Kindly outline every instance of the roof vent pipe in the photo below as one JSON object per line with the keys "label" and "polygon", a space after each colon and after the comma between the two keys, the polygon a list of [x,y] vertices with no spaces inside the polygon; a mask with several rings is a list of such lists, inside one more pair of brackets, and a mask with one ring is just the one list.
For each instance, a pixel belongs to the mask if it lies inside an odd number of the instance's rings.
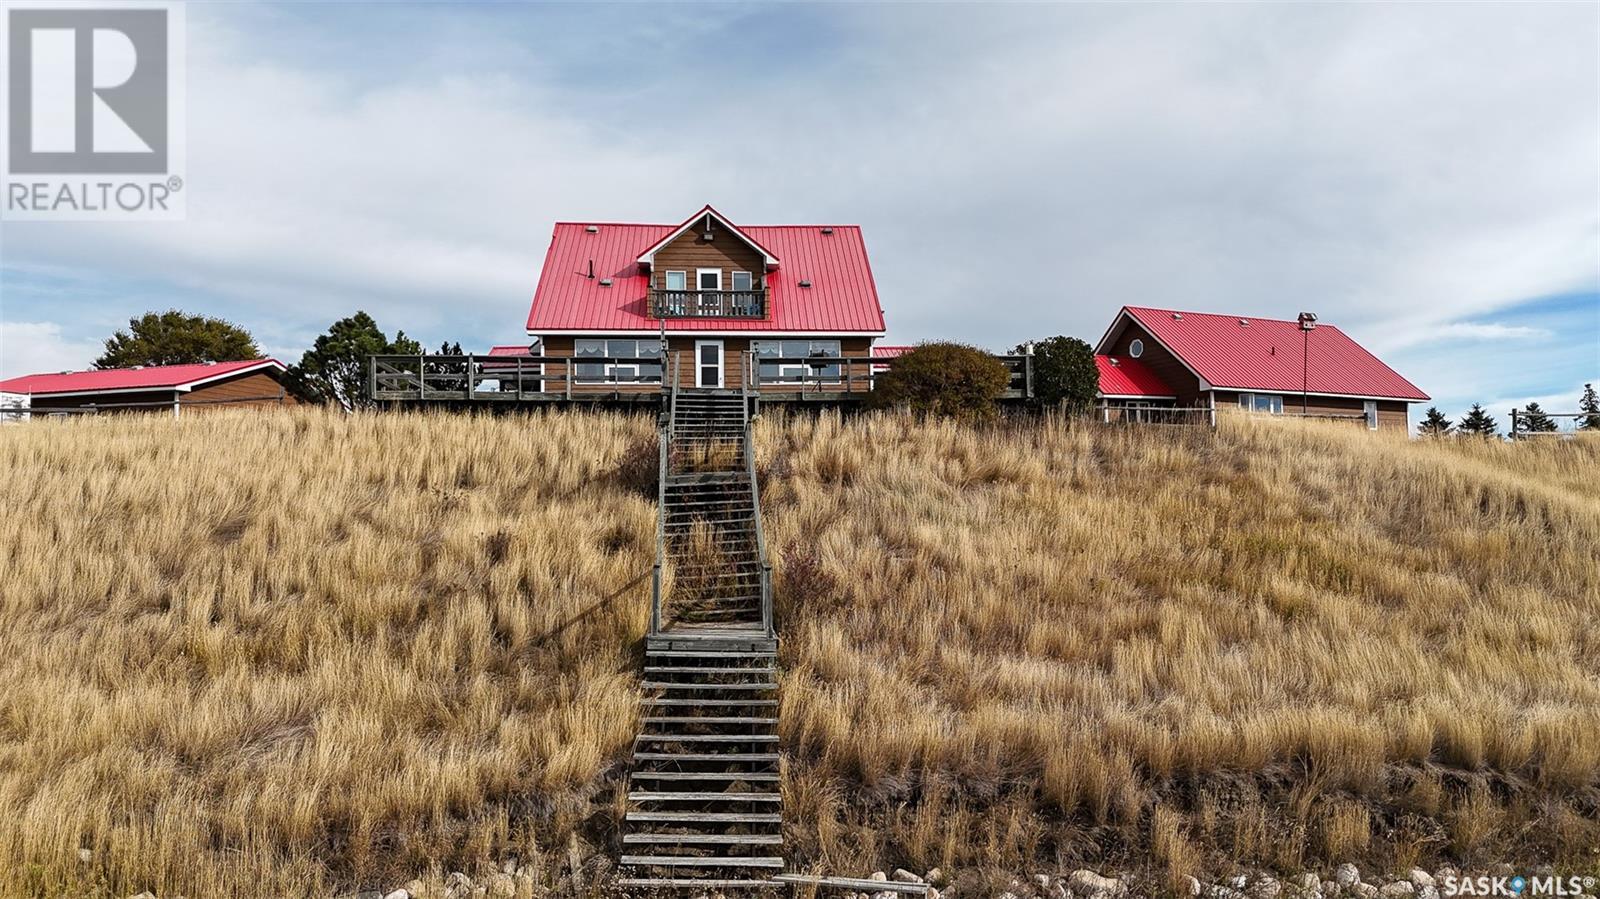
{"label": "roof vent pipe", "polygon": [[592,258],[588,262],[587,278],[593,280],[595,277],[594,264]]}

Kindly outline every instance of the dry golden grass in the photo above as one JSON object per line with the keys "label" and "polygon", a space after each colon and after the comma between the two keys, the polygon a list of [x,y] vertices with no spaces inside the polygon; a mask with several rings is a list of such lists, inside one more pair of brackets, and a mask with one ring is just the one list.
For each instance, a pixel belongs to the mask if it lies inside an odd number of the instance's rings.
{"label": "dry golden grass", "polygon": [[[765,418],[758,429],[767,529],[780,586],[789,854],[800,866],[847,873],[896,864],[1031,870],[1081,863],[1145,865],[1168,884],[1236,860],[1291,868],[1350,857],[1385,867],[1441,858],[1594,864],[1600,798],[1600,442],[1421,443],[1336,425],[1228,420],[1220,431],[1119,430],[1025,421],[978,431],[895,416]],[[653,432],[650,418],[574,413],[505,418],[297,412],[87,420],[0,428],[0,864],[0,896],[298,896],[397,884],[427,870],[469,870],[514,855],[539,872],[542,893],[562,890],[571,840],[607,849],[620,810],[618,779],[637,725],[638,641],[645,628],[655,510],[618,470]]]}
{"label": "dry golden grass", "polygon": [[785,669],[781,727],[793,761],[788,795],[791,845],[839,867],[882,853],[909,865],[987,864],[1021,870],[1051,858],[1065,863],[1157,859],[1172,877],[1194,872],[1199,856],[1291,867],[1356,858],[1385,867],[1421,857],[1596,864],[1600,781],[1600,440],[1530,443],[1420,442],[1340,425],[1229,418],[1219,431],[1085,428],[1030,420],[983,431],[898,418],[821,416],[760,424],[769,543],[775,548]]}
{"label": "dry golden grass", "polygon": [[[648,571],[654,556],[654,507],[615,485],[611,472],[628,443],[652,431],[649,419],[590,414],[495,418],[400,415],[349,417],[308,410],[289,414],[220,413],[176,422],[149,416],[0,428],[0,565],[0,895],[303,896],[361,885],[392,887],[432,867],[465,869],[512,854],[531,864],[587,824],[636,731],[637,662],[631,651],[647,623]],[[97,851],[93,865],[77,864],[79,846]]]}

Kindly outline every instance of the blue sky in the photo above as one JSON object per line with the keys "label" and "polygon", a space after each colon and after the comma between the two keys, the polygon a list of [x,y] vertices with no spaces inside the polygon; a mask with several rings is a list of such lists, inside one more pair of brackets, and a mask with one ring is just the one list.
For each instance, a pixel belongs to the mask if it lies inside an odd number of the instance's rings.
{"label": "blue sky", "polygon": [[1289,318],[1305,308],[1344,328],[1456,414],[1477,400],[1500,412],[1535,398],[1548,408],[1571,408],[1584,381],[1600,381],[1600,8],[1592,4],[655,5],[193,4],[188,9],[188,221],[168,224],[0,224],[0,375],[87,366],[111,330],[147,309],[177,308],[226,317],[252,330],[265,350],[290,362],[334,319],[360,309],[433,345],[448,338],[472,349],[517,340],[555,219],[677,221],[707,201],[746,223],[853,222],[863,226],[895,342],[952,336],[997,348],[1059,332],[1095,340],[1122,303]]}

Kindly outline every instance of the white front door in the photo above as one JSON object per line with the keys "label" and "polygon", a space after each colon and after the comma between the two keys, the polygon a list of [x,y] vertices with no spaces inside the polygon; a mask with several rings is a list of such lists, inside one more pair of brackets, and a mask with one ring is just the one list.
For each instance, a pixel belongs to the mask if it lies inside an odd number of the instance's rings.
{"label": "white front door", "polygon": [[695,345],[696,364],[695,386],[701,388],[722,388],[724,380],[723,373],[724,359],[723,340],[696,340]]}

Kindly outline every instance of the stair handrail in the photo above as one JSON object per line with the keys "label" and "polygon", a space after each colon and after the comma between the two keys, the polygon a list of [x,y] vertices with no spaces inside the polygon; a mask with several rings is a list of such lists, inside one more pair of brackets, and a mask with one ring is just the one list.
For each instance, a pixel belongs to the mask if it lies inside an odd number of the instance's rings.
{"label": "stair handrail", "polygon": [[[661,633],[662,617],[662,578],[665,556],[666,489],[669,460],[669,449],[676,407],[678,370],[678,355],[674,352],[670,361],[670,379],[665,386],[667,393],[666,410],[660,421],[658,444],[658,508],[656,538],[656,555],[652,575],[652,593],[649,628],[651,636]],[[664,375],[668,373],[664,365]]]}
{"label": "stair handrail", "polygon": [[775,634],[771,585],[771,568],[765,540],[754,458],[754,447],[749,399],[742,399],[741,404],[747,474],[751,495],[757,555],[760,566],[760,599],[762,626],[764,633],[770,637]]}

